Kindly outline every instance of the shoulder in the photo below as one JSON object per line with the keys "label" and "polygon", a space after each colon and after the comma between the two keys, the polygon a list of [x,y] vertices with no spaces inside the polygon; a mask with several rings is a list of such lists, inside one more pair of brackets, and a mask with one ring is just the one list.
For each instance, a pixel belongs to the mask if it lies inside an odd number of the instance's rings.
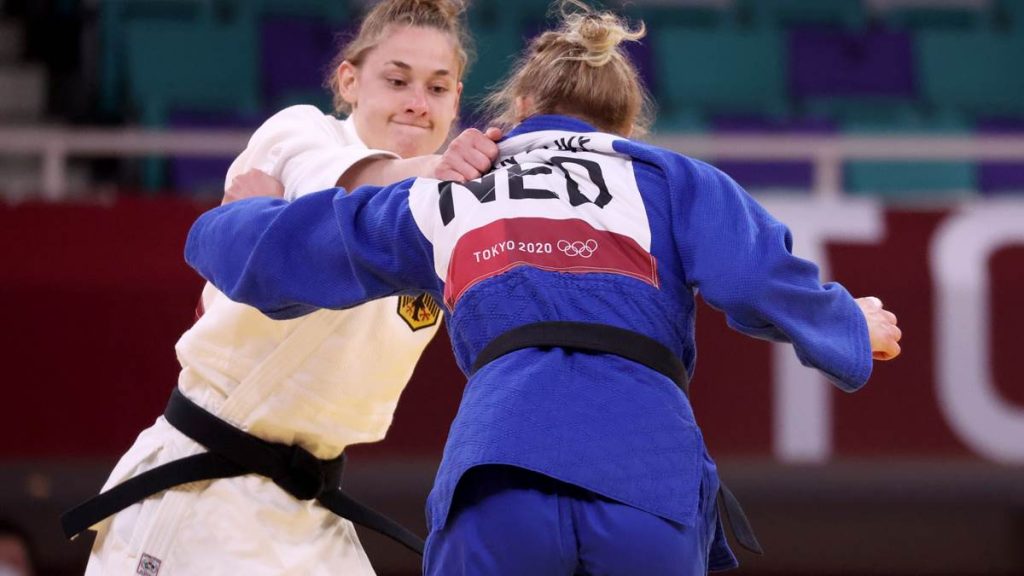
{"label": "shoulder", "polygon": [[253,133],[243,154],[265,159],[286,159],[308,151],[335,149],[353,144],[347,136],[344,122],[311,105],[297,105],[283,109],[269,118]]}
{"label": "shoulder", "polygon": [[258,169],[282,181],[289,196],[294,196],[301,190],[321,189],[332,186],[337,181],[339,170],[336,165],[346,153],[357,158],[363,149],[347,137],[343,122],[313,106],[305,105],[296,105],[281,110],[268,119],[252,134],[245,148],[232,164],[227,174],[226,187],[234,177],[249,170]]}
{"label": "shoulder", "polygon": [[311,105],[295,105],[283,109],[277,112],[266,121],[263,125],[286,123],[335,124],[339,125],[343,122],[335,117],[324,113],[316,107]]}
{"label": "shoulder", "polygon": [[681,184],[690,180],[695,173],[711,167],[703,163],[672,150],[641,141],[622,138],[615,141],[614,147],[617,152],[629,156],[638,172],[649,172],[653,175],[658,175],[674,184]]}
{"label": "shoulder", "polygon": [[739,185],[724,171],[705,161],[685,155],[679,152],[651,144],[629,140],[624,140],[623,150],[633,156],[656,165],[674,182],[682,182],[724,189],[740,189]]}
{"label": "shoulder", "polygon": [[318,133],[328,134],[343,139],[343,121],[333,116],[324,113],[319,109],[310,105],[296,105],[284,109],[278,112],[265,121],[256,131],[253,136],[253,140],[274,139],[289,135],[308,135]]}

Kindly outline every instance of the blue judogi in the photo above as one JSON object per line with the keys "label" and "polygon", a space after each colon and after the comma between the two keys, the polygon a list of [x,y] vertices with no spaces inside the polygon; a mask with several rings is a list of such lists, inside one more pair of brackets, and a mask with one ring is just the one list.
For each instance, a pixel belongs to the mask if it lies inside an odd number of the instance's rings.
{"label": "blue judogi", "polygon": [[474,467],[460,480],[445,527],[432,533],[427,541],[424,559],[424,574],[442,576],[466,574],[493,576],[640,575],[704,576],[707,572],[709,547],[717,532],[715,482],[708,482],[702,489],[699,517],[693,526],[684,526],[582,489],[521,468],[496,465]]}
{"label": "blue judogi", "polygon": [[[291,318],[318,308],[347,308],[381,296],[424,290],[445,303],[448,330],[459,365],[467,374],[481,348],[508,329],[534,322],[565,321],[600,323],[628,329],[657,340],[681,358],[692,375],[695,359],[695,292],[726,315],[731,327],[754,337],[791,342],[802,363],[820,369],[843,390],[855,391],[869,379],[872,363],[866,324],[853,298],[838,283],[820,284],[816,265],[792,256],[790,233],[722,172],[704,163],[656,147],[597,132],[583,121],[563,116],[537,116],[523,122],[502,141],[499,168],[482,179],[463,185],[416,178],[383,188],[362,187],[349,194],[335,188],[288,202],[258,198],[222,206],[200,217],[190,233],[185,251],[188,262],[231,298],[255,306],[274,318]],[[618,356],[531,348],[504,355],[470,376],[428,504],[428,524],[432,533],[444,527],[457,483],[471,467],[498,463],[533,471],[685,526],[701,528],[709,521],[698,513],[701,488],[718,480],[687,398],[666,376]],[[712,571],[737,565],[718,526],[707,564]]]}

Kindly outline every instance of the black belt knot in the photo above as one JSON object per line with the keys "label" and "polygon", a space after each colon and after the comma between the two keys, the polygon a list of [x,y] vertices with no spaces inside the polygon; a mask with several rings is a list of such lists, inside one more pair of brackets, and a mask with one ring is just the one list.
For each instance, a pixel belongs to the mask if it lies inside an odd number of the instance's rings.
{"label": "black belt knot", "polygon": [[334,460],[319,460],[310,452],[298,445],[291,445],[287,451],[286,461],[282,467],[284,473],[272,477],[273,481],[292,496],[300,500],[311,500],[320,497],[325,490],[339,487],[346,457],[344,453]]}

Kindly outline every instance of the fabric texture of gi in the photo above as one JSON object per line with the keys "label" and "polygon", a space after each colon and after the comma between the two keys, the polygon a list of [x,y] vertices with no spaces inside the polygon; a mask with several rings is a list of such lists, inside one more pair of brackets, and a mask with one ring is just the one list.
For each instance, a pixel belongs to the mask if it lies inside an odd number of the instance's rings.
{"label": "fabric texture of gi", "polygon": [[[821,284],[816,266],[791,254],[790,232],[727,176],[711,166],[663,149],[596,131],[581,120],[562,116],[539,116],[524,121],[501,142],[498,169],[466,185],[415,178],[384,188],[361,187],[348,195],[335,189],[311,194],[291,204],[261,198],[240,202],[205,213],[194,225],[186,245],[186,260],[231,297],[279,318],[295,318],[319,308],[342,308],[410,290],[427,290],[446,304],[447,325],[457,361],[465,372],[486,343],[511,328],[541,320],[601,323],[635,331],[661,342],[681,358],[692,375],[695,363],[695,294],[725,314],[731,327],[754,337],[791,342],[802,363],[822,370],[838,387],[851,392],[867,382],[872,365],[867,326],[853,298],[838,283]],[[506,354],[470,376],[428,504],[428,524],[432,532],[444,527],[457,483],[471,467],[488,464],[511,465],[540,473],[688,527],[701,526],[698,504],[702,476],[718,479],[687,397],[664,375],[620,357],[535,347]],[[706,561],[710,570],[726,569],[737,564],[718,527]]]}
{"label": "fabric texture of gi", "polygon": [[[381,440],[390,425],[397,402],[425,346],[437,330],[437,323],[414,331],[399,314],[399,301],[393,297],[343,311],[321,311],[292,320],[275,321],[249,306],[233,302],[209,284],[203,290],[203,314],[177,343],[176,350],[182,368],[177,385],[186,396],[213,414],[247,432],[273,442],[298,444],[323,460],[337,457],[348,445]],[[297,501],[267,478],[248,476],[186,485],[154,496],[97,525],[97,537],[86,574],[133,574],[145,562],[152,566],[157,574],[374,574],[352,525],[312,501]],[[244,171],[258,168],[284,182],[286,200],[293,200],[303,192],[332,186],[352,164],[369,157],[395,157],[389,152],[367,149],[357,136],[351,121],[340,121],[309,106],[297,106],[280,111],[259,128],[227,174],[227,183]],[[153,426],[142,433],[113,471],[103,490],[164,463],[201,452],[203,448],[174,429],[161,416]]]}
{"label": "fabric texture of gi", "polygon": [[568,574],[616,576],[650,575],[667,576],[699,576],[706,573],[707,550],[715,534],[716,504],[713,481],[702,485],[700,513],[702,519],[696,527],[684,526],[569,484],[516,467],[485,465],[470,469],[459,484],[446,526],[430,534],[424,569],[424,576],[564,576]]}

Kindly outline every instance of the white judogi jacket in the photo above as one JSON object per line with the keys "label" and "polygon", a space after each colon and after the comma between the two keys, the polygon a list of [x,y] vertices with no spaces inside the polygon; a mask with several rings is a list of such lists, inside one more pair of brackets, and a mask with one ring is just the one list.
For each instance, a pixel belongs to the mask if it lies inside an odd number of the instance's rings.
{"label": "white judogi jacket", "polygon": [[[232,301],[208,284],[203,290],[204,313],[175,346],[182,369],[177,384],[186,396],[220,418],[270,442],[297,443],[321,459],[336,458],[348,445],[382,440],[389,426],[400,395],[423,350],[438,328],[440,311],[431,305],[426,316],[413,317],[411,299],[388,298],[343,311],[321,311],[293,320],[273,321],[255,309]],[[374,574],[351,524],[311,501],[298,501],[264,477],[248,476],[187,485],[159,494],[101,523],[86,574],[193,575]],[[278,113],[261,126],[228,171],[227,184],[238,174],[258,168],[284,183],[286,198],[334,186],[340,175],[360,160],[375,156],[396,157],[393,153],[368,149],[358,137],[351,120],[340,121],[310,106],[293,106]],[[143,471],[204,450],[159,417],[122,458],[103,487],[104,491]]]}

